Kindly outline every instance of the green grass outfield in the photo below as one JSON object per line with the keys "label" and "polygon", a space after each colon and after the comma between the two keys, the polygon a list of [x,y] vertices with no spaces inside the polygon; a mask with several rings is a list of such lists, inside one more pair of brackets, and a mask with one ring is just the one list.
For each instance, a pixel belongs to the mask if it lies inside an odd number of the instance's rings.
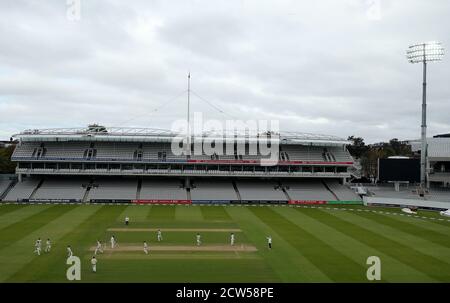
{"label": "green grass outfield", "polygon": [[[409,216],[396,209],[370,208],[355,206],[318,206],[314,207],[264,206],[242,206],[84,205],[29,205],[1,204],[0,209],[0,282],[66,282],[66,246],[70,244],[82,263],[81,282],[366,282],[367,260],[368,256],[378,256],[381,260],[381,282],[450,282],[450,221],[436,213],[423,211],[416,216]],[[108,251],[98,256],[97,273],[92,273],[90,268],[91,248],[99,238],[106,243],[112,234],[116,236],[120,250]],[[257,251],[244,251],[221,249],[210,251],[198,251],[194,248],[196,229],[201,230],[203,246],[228,247],[230,230],[235,230],[237,247],[254,247]],[[49,236],[53,243],[53,252],[39,256],[33,254],[35,239],[42,238],[44,249],[46,240]],[[128,251],[122,248],[129,246],[139,247],[145,239],[150,244],[150,254],[146,256],[142,250]],[[155,228],[162,228],[164,241],[157,244]],[[268,250],[266,240],[269,234],[273,239],[273,250]],[[123,222],[125,215],[130,217],[132,225],[125,227]],[[194,247],[186,250],[169,250],[174,246]],[[161,250],[151,251],[154,245],[163,246]]]}

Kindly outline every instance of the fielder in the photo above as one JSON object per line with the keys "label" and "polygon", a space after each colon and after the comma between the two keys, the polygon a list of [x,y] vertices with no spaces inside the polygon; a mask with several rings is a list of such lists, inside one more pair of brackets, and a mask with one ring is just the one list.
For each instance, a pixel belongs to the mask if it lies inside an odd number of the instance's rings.
{"label": "fielder", "polygon": [[268,236],[267,238],[268,248],[271,249],[272,249],[272,240],[271,236]]}
{"label": "fielder", "polygon": [[70,245],[67,246],[68,258],[73,256],[73,252]]}
{"label": "fielder", "polygon": [[97,260],[95,256],[93,256],[91,260],[92,270],[95,274],[96,272],[96,268]]}
{"label": "fielder", "polygon": [[111,247],[113,250],[116,244],[116,241],[114,236],[115,235],[111,236],[110,243],[111,241]]}
{"label": "fielder", "polygon": [[231,246],[234,246],[235,242],[235,237],[234,233],[231,233],[230,238],[230,242]]}
{"label": "fielder", "polygon": [[129,225],[129,217],[127,217],[129,216],[125,217],[125,225]]}
{"label": "fielder", "polygon": [[147,254],[148,254],[148,246],[146,241],[143,242],[144,248],[144,253]]}
{"label": "fielder", "polygon": [[46,242],[46,245],[45,252],[49,253],[51,250],[51,242],[49,238],[48,238]]}
{"label": "fielder", "polygon": [[39,256],[41,252],[41,242],[40,238],[38,238],[35,243],[35,248],[34,253],[37,253]]}
{"label": "fielder", "polygon": [[197,232],[196,239],[197,246],[200,246],[201,244],[201,235],[198,233]]}
{"label": "fielder", "polygon": [[96,256],[99,252],[102,253],[103,253],[102,244],[98,239],[97,241],[97,245],[95,251],[94,255],[95,254]]}
{"label": "fielder", "polygon": [[158,229],[157,234],[157,240],[158,242],[162,241],[163,237],[162,239],[162,233],[160,229]]}

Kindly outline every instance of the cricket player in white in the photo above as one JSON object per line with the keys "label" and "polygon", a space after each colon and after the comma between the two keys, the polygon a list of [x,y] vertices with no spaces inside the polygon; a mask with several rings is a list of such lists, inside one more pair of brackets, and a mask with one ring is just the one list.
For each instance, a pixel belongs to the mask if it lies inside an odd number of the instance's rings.
{"label": "cricket player in white", "polygon": [[111,248],[113,249],[115,247],[116,241],[114,236],[115,235],[111,236],[110,243],[111,241]]}
{"label": "cricket player in white", "polygon": [[271,236],[268,236],[267,238],[268,248],[271,249],[272,249],[272,240]]}
{"label": "cricket player in white", "polygon": [[125,217],[125,225],[129,225],[129,217],[127,217],[129,216]]}
{"label": "cricket player in white", "polygon": [[196,238],[197,246],[200,246],[201,244],[201,235],[198,233],[197,232]]}
{"label": "cricket player in white", "polygon": [[162,239],[162,233],[160,229],[158,229],[157,234],[157,240],[158,242],[162,241],[163,237]]}
{"label": "cricket player in white", "polygon": [[70,245],[67,246],[68,257],[72,257],[73,256],[73,252]]}
{"label": "cricket player in white", "polygon": [[51,242],[49,238],[48,238],[46,242],[46,245],[45,252],[47,252],[47,253],[51,251]]}
{"label": "cricket player in white", "polygon": [[102,253],[103,253],[102,244],[98,239],[97,241],[97,245],[95,250],[95,254],[96,256],[99,252]]}
{"label": "cricket player in white", "polygon": [[231,245],[232,246],[234,246],[235,241],[235,237],[234,233],[231,233],[230,239]]}
{"label": "cricket player in white", "polygon": [[93,256],[91,260],[92,270],[94,273],[96,272],[96,268],[97,260],[95,256]]}
{"label": "cricket player in white", "polygon": [[144,248],[145,255],[146,254],[148,254],[148,246],[146,241],[143,242]]}
{"label": "cricket player in white", "polygon": [[39,255],[40,255],[41,251],[41,241],[39,237],[37,241],[36,239],[35,246],[35,250],[33,251]]}

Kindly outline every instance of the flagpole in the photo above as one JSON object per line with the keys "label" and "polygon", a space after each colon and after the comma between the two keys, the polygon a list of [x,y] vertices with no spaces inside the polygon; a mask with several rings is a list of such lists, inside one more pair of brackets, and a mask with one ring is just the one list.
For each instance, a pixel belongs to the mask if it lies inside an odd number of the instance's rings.
{"label": "flagpole", "polygon": [[188,86],[187,105],[187,155],[190,155],[191,148],[190,143],[191,132],[190,125],[190,71],[188,74]]}

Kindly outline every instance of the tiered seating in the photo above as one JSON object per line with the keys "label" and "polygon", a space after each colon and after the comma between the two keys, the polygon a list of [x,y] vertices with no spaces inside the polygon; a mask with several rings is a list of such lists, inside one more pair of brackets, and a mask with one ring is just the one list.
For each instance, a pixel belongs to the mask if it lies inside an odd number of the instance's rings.
{"label": "tiered seating", "polygon": [[191,155],[190,159],[193,160],[212,160],[212,156],[204,154],[202,155]]}
{"label": "tiered seating", "polygon": [[12,181],[8,179],[0,179],[0,199],[1,197],[10,185]]}
{"label": "tiered seating", "polygon": [[132,200],[136,199],[137,191],[137,179],[133,178],[130,179],[126,178],[115,179],[105,178],[100,178],[93,181],[94,186],[90,190],[88,197],[88,199],[92,201],[99,200]]}
{"label": "tiered seating", "polygon": [[415,191],[416,188],[413,186],[400,186],[400,190],[398,192],[394,190],[394,186],[393,184],[389,184],[388,186],[381,185],[379,186],[367,187],[370,192],[376,197],[398,198],[403,199],[415,199],[419,198],[419,196]]}
{"label": "tiered seating", "polygon": [[[135,159],[135,153],[139,148],[139,143],[119,142],[44,142],[43,144],[45,151],[41,158],[58,159],[83,159],[85,155],[85,151],[90,148],[91,144],[95,154],[89,159],[108,160],[131,160]],[[318,146],[280,145],[281,151],[286,155],[282,161],[300,161],[341,162],[352,161],[350,154],[341,147],[325,147]],[[170,143],[146,143],[142,145],[142,160],[164,161],[163,153],[165,153],[165,161],[169,162],[174,161],[187,160],[184,155],[176,156],[172,152]],[[34,151],[40,147],[40,143],[28,142],[24,142],[15,149],[13,157],[32,157]],[[244,155],[236,157],[233,155],[218,155],[218,160],[258,160],[262,158],[268,158],[259,153],[256,155]],[[192,155],[190,159],[197,160],[211,160],[211,156],[205,154],[201,155]]]}
{"label": "tiered seating", "polygon": [[307,179],[303,180],[288,180],[281,182],[286,189],[288,194],[292,200],[303,200],[308,201],[312,200],[316,201],[327,201],[336,200],[336,199],[331,192],[327,190],[320,180],[310,180]]}
{"label": "tiered seating", "polygon": [[219,155],[219,160],[235,160],[235,156],[233,155]]}
{"label": "tiered seating", "polygon": [[138,144],[132,143],[120,143],[116,144],[106,143],[95,143],[95,149],[97,150],[96,159],[116,159],[133,160],[134,153],[138,148]]}
{"label": "tiered seating", "polygon": [[86,179],[59,178],[58,179],[50,178],[45,180],[36,192],[33,197],[33,199],[46,200],[44,199],[53,200],[72,200],[81,201],[87,189],[81,185],[86,184],[90,182]]}
{"label": "tiered seating", "polygon": [[324,148],[318,147],[303,146],[301,147],[293,145],[284,145],[280,148],[287,153],[290,161],[302,160],[307,161],[324,161],[324,159],[322,155],[323,149]]}
{"label": "tiered seating", "polygon": [[263,156],[259,154],[255,155],[242,155],[242,160],[258,160],[262,158],[268,158],[268,156]]}
{"label": "tiered seating", "polygon": [[39,147],[40,143],[30,142],[23,142],[15,148],[15,149],[12,156],[15,157],[32,157],[32,155],[34,150]]}
{"label": "tiered seating", "polygon": [[144,147],[143,159],[151,159],[153,160],[158,159],[158,152],[162,150],[163,145],[158,143],[154,143],[152,144],[145,144]]}
{"label": "tiered seating", "polygon": [[342,148],[337,147],[335,148],[329,148],[330,154],[331,152],[334,156],[337,162],[352,162],[353,160],[351,156],[348,152],[348,151],[342,149]]}
{"label": "tiered seating", "polygon": [[282,190],[275,181],[257,180],[244,180],[240,181],[236,181],[236,184],[241,197],[241,200],[246,201],[285,201],[287,200],[286,196]]}
{"label": "tiered seating", "polygon": [[437,189],[433,189],[429,190],[429,195],[428,199],[431,200],[439,201],[450,202],[450,191],[448,188],[444,189],[440,189],[436,188]]}
{"label": "tiered seating", "polygon": [[221,180],[207,181],[203,180],[199,180],[194,182],[194,187],[191,187],[190,191],[192,200],[227,200],[231,201],[234,200],[238,200],[236,192],[231,182],[232,181]]}
{"label": "tiered seating", "polygon": [[143,159],[154,160],[158,160],[158,153],[163,152],[167,153],[166,154],[166,161],[175,160],[184,160],[187,158],[183,155],[174,155],[172,152],[170,143],[153,143],[151,144],[145,144],[143,147],[144,151],[143,155]]}
{"label": "tiered seating", "polygon": [[187,195],[186,190],[182,187],[181,182],[177,180],[163,179],[143,179],[140,194],[140,199],[143,200],[187,200]]}
{"label": "tiered seating", "polygon": [[[374,197],[392,198],[405,199],[424,199],[423,197],[420,197],[415,186],[412,185],[408,186],[400,186],[400,191],[395,191],[393,183],[388,185],[384,185],[374,186],[367,187]],[[450,191],[436,188],[431,188],[425,195],[425,200],[429,200],[446,202],[450,202]]]}
{"label": "tiered seating", "polygon": [[327,180],[325,181],[327,185],[338,198],[339,200],[344,201],[360,201],[361,199],[353,190],[348,187],[344,185],[338,184],[340,183],[336,180]]}
{"label": "tiered seating", "polygon": [[286,152],[290,161],[302,160],[307,161],[314,161],[337,162],[342,162],[353,161],[349,153],[341,147],[327,147],[326,150],[322,147],[314,146],[306,146],[286,145],[282,145],[281,148],[282,151]]}
{"label": "tiered seating", "polygon": [[52,142],[45,142],[44,145],[46,149],[45,153],[44,158],[55,158],[59,159],[70,158],[82,159],[85,150],[89,147],[89,143],[85,142],[64,142],[60,143]]}
{"label": "tiered seating", "polygon": [[16,201],[24,199],[29,199],[34,190],[38,185],[40,181],[41,180],[36,178],[34,179],[26,179],[21,182],[19,182],[11,189],[7,195],[4,200],[7,201]]}

